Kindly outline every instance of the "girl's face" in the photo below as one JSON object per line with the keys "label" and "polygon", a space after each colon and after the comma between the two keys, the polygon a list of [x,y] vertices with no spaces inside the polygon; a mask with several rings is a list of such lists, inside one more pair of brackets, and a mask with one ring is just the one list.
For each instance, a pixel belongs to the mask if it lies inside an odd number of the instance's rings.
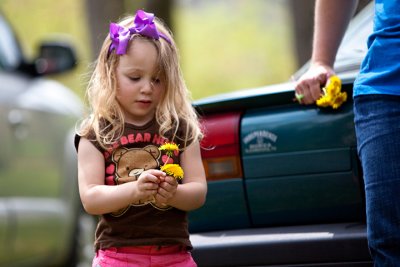
{"label": "girl's face", "polygon": [[156,108],[160,101],[162,94],[165,89],[165,85],[158,73],[157,59],[158,55],[156,48],[151,42],[145,39],[137,38],[132,41],[125,55],[120,56],[119,62],[116,69],[117,87],[117,92],[116,97],[121,107],[125,117],[126,122],[137,125],[143,125],[152,120],[155,114]]}

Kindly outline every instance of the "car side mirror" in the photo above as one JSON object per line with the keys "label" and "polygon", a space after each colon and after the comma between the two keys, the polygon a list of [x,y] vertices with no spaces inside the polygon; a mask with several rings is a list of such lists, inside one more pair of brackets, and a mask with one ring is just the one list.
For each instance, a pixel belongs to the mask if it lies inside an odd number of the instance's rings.
{"label": "car side mirror", "polygon": [[65,72],[72,69],[76,67],[77,63],[76,55],[74,50],[68,43],[51,41],[52,42],[43,42],[39,47],[39,55],[35,61],[35,65],[37,73],[41,75],[55,74]]}

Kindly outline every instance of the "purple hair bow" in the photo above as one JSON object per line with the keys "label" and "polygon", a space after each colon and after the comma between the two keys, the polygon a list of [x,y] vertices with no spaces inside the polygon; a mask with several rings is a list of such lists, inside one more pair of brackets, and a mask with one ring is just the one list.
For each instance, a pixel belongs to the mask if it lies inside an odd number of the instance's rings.
{"label": "purple hair bow", "polygon": [[122,55],[126,53],[126,52],[131,35],[138,34],[158,40],[161,37],[169,43],[171,43],[168,37],[158,31],[154,22],[154,14],[145,12],[142,10],[138,10],[135,16],[134,21],[134,26],[128,29],[115,23],[110,23],[110,37],[112,41],[109,51],[110,52],[115,49],[117,55]]}

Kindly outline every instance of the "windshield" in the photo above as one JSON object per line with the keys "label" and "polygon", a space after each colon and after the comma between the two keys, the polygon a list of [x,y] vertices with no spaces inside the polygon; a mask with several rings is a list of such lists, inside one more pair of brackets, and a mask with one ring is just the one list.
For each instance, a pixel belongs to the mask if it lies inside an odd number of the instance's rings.
{"label": "windshield", "polygon": [[4,70],[15,69],[21,62],[21,55],[18,44],[15,38],[11,29],[1,14],[0,15],[0,37],[1,35],[0,42],[0,70]]}

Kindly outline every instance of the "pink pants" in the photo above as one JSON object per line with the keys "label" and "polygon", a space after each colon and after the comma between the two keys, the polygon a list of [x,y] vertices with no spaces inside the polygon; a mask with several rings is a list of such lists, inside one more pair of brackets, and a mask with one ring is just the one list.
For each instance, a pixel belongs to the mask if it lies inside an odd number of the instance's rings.
{"label": "pink pants", "polygon": [[171,246],[142,246],[134,247],[110,248],[103,250],[99,250],[93,260],[92,267],[167,267],[197,267],[197,266],[192,257],[190,252],[178,245]]}

